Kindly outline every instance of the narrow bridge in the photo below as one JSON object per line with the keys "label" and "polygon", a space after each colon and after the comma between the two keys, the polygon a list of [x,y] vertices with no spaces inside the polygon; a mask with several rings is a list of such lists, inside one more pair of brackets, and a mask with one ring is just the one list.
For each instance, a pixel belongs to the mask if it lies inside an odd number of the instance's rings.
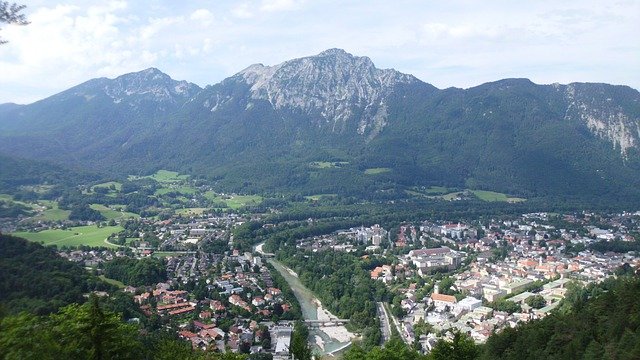
{"label": "narrow bridge", "polygon": [[348,323],[349,323],[349,319],[329,319],[327,320],[304,320],[305,324],[309,327],[316,327],[333,326],[337,326],[344,325]]}

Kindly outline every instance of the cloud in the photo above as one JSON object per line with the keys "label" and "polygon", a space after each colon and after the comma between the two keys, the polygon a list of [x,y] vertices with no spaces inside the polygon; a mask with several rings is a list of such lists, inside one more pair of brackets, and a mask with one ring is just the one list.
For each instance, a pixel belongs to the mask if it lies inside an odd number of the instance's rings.
{"label": "cloud", "polygon": [[207,9],[198,9],[191,14],[190,17],[191,20],[195,20],[203,25],[207,26],[211,24],[214,18],[213,14]]}
{"label": "cloud", "polygon": [[260,9],[267,12],[274,12],[289,11],[298,8],[302,3],[301,1],[289,0],[263,0],[261,4]]}
{"label": "cloud", "polygon": [[635,38],[640,31],[640,24],[635,17],[640,11],[640,2],[632,1],[599,2],[595,0],[543,0],[531,2],[453,0],[444,2],[427,2],[416,0],[400,0],[392,2],[352,1],[242,0],[238,2],[208,2],[190,0],[169,5],[161,1],[146,2],[70,0],[64,2],[35,0],[27,10],[29,26],[2,26],[2,37],[11,42],[0,47],[0,103],[8,101],[33,101],[98,76],[112,77],[154,66],[179,79],[185,79],[202,85],[213,84],[253,63],[275,64],[293,58],[315,54],[328,48],[340,47],[356,55],[368,56],[380,67],[397,69],[440,87],[467,87],[507,77],[528,77],[540,83],[583,81],[609,82],[640,87],[640,44]]}

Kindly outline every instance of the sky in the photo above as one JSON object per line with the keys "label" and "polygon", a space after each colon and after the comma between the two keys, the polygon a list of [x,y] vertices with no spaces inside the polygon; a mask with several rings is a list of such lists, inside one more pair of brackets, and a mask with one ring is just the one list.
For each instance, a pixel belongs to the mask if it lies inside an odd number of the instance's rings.
{"label": "sky", "polygon": [[392,68],[415,76],[440,88],[455,87],[467,88],[505,78],[528,78],[539,84],[582,82],[603,82],[640,88],[640,1],[550,0],[525,1],[503,0],[362,0],[242,0],[226,1],[168,0],[126,1],[52,0],[40,1],[16,0],[28,6],[24,12],[31,23],[26,26],[0,24],[0,37],[10,42],[0,46],[0,103],[12,102],[24,104],[39,100],[96,77],[114,77],[154,66],[177,80],[185,80],[204,86],[217,83],[254,63],[274,65],[290,59],[313,55],[330,48],[341,48],[356,56],[368,56],[380,68]]}

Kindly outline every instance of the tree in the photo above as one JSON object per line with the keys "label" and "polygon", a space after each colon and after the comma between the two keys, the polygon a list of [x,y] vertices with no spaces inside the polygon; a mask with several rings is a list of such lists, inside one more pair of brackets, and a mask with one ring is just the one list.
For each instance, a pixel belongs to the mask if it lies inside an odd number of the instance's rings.
{"label": "tree", "polygon": [[546,304],[546,300],[540,295],[535,295],[526,299],[525,302],[531,307],[535,309],[539,309],[545,306]]}
{"label": "tree", "polygon": [[[0,23],[14,24],[21,25],[26,25],[30,23],[26,19],[26,14],[20,14],[21,11],[27,7],[24,5],[19,5],[15,3],[11,3],[4,1],[0,1]],[[0,44],[4,44],[9,42],[0,38]]]}
{"label": "tree", "polygon": [[479,349],[471,338],[464,334],[458,332],[454,332],[453,341],[449,342],[441,339],[436,344],[430,354],[430,358],[434,360],[470,360],[477,359],[480,353]]}
{"label": "tree", "polygon": [[304,323],[300,321],[296,321],[293,332],[291,340],[291,347],[290,351],[296,360],[311,360],[312,353],[308,343],[308,336],[309,334],[308,329]]}

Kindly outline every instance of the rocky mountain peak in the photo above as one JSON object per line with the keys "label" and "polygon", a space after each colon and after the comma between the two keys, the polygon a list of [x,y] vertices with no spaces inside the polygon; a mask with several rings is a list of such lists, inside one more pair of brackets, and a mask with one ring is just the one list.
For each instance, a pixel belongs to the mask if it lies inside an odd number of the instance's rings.
{"label": "rocky mountain peak", "polygon": [[288,61],[274,66],[265,66],[261,64],[253,65],[235,75],[251,86],[251,98],[268,100],[275,109],[296,109],[317,117],[320,125],[329,125],[334,132],[345,132],[352,121],[356,121],[358,134],[363,135],[370,139],[376,136],[386,124],[387,112],[386,98],[393,92],[397,85],[419,82],[415,77],[387,69],[377,69],[369,58],[354,56],[341,49],[328,49],[315,56],[305,57]]}
{"label": "rocky mountain peak", "polygon": [[158,102],[183,102],[195,95],[200,89],[197,85],[184,81],[180,81],[174,80],[168,75],[155,68],[149,68],[138,72],[130,73],[118,77],[106,83],[103,89],[106,94],[112,98],[117,103],[128,97],[137,96],[143,96],[144,98]]}

